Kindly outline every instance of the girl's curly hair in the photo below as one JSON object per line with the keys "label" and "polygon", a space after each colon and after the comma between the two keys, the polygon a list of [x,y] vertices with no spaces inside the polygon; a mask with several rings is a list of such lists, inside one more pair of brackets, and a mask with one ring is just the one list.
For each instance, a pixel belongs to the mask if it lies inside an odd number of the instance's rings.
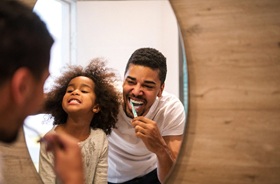
{"label": "girl's curly hair", "polygon": [[118,81],[116,75],[113,70],[105,66],[105,61],[100,59],[101,58],[96,58],[91,61],[88,66],[84,68],[81,66],[72,65],[68,65],[66,70],[61,77],[57,78],[54,85],[51,89],[46,95],[47,97],[45,102],[44,107],[45,112],[50,114],[53,116],[54,120],[53,124],[62,124],[66,123],[67,117],[67,113],[63,110],[62,105],[62,100],[65,93],[68,85],[71,80],[76,77],[80,76],[84,76],[92,79],[95,84],[94,91],[96,95],[96,103],[98,103],[100,107],[99,113],[95,114],[92,120],[90,125],[93,129],[98,128],[102,129],[107,135],[111,133],[112,128],[116,128],[117,117],[118,115],[121,98],[119,91],[115,88],[114,84]]}

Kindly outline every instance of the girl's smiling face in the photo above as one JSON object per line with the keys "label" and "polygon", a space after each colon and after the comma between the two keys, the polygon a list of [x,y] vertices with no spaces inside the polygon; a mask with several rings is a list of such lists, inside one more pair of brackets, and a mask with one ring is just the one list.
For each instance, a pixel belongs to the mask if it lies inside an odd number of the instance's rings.
{"label": "girl's smiling face", "polygon": [[84,76],[80,76],[73,78],[69,83],[66,90],[64,97],[63,96],[62,106],[64,110],[67,114],[79,112],[79,116],[81,114],[80,113],[92,115],[98,110],[99,110],[99,106],[96,102],[96,96],[94,91],[95,85],[93,81],[89,78]]}

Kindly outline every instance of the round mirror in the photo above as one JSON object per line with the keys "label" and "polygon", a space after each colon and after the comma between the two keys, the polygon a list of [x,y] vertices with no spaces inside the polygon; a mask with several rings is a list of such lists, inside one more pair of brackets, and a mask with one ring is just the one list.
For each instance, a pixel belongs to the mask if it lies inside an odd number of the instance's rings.
{"label": "round mirror", "polygon": [[[38,13],[45,22],[56,41],[52,49],[50,71],[51,75],[46,84],[46,91],[51,84],[54,77],[59,75],[61,67],[68,63],[73,64],[86,65],[92,58],[99,57],[103,57],[108,61],[108,65],[119,72],[121,78],[123,75],[126,63],[131,54],[137,49],[143,47],[150,47],[155,48],[163,53],[167,59],[167,66],[168,70],[166,79],[165,90],[179,97],[185,107],[186,113],[188,102],[187,95],[188,89],[186,59],[180,33],[174,13],[168,0],[162,0],[122,1],[90,0],[86,1],[64,0],[38,0],[33,10]],[[49,131],[52,127],[52,122],[45,113],[37,115],[30,116],[25,120],[25,124],[34,129],[42,135]],[[37,170],[38,170],[39,154],[39,145],[36,141],[38,136],[34,131],[24,127],[25,136],[30,155]]]}

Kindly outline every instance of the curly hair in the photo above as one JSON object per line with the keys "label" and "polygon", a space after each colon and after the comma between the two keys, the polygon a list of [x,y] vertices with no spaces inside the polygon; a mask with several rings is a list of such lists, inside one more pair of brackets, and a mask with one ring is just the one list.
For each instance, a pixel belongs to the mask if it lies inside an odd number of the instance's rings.
{"label": "curly hair", "polygon": [[130,64],[139,65],[151,68],[153,70],[159,70],[159,78],[162,84],[165,82],[167,71],[166,57],[160,52],[157,50],[153,48],[147,48],[149,47],[145,48],[142,48],[135,50],[131,56],[128,61],[125,69],[125,73],[126,73],[128,69]]}
{"label": "curly hair", "polygon": [[66,66],[66,71],[62,75],[62,76],[56,79],[54,85],[46,95],[46,99],[44,108],[45,112],[50,114],[53,116],[54,120],[53,124],[64,124],[67,119],[67,113],[63,110],[62,105],[62,101],[68,85],[71,80],[76,77],[80,76],[84,76],[90,78],[95,84],[94,91],[96,95],[96,101],[99,105],[100,109],[99,113],[95,114],[91,121],[90,125],[92,129],[98,128],[102,129],[107,135],[111,133],[112,128],[116,128],[117,116],[119,111],[120,99],[120,94],[114,85],[118,80],[116,76],[112,69],[106,67],[105,62],[99,58],[94,58],[84,69],[82,66],[70,65]]}

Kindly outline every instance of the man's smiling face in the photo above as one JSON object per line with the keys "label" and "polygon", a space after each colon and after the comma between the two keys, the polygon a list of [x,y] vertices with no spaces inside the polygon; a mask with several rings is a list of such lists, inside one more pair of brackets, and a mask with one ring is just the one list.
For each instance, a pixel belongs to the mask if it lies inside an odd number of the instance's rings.
{"label": "man's smiling face", "polygon": [[130,100],[134,105],[138,116],[143,116],[147,114],[150,108],[154,102],[157,96],[160,97],[164,88],[164,84],[161,84],[159,77],[159,70],[152,70],[151,68],[139,65],[130,64],[124,78],[123,89],[123,108],[125,112],[128,117],[133,118],[132,108],[130,104]]}

